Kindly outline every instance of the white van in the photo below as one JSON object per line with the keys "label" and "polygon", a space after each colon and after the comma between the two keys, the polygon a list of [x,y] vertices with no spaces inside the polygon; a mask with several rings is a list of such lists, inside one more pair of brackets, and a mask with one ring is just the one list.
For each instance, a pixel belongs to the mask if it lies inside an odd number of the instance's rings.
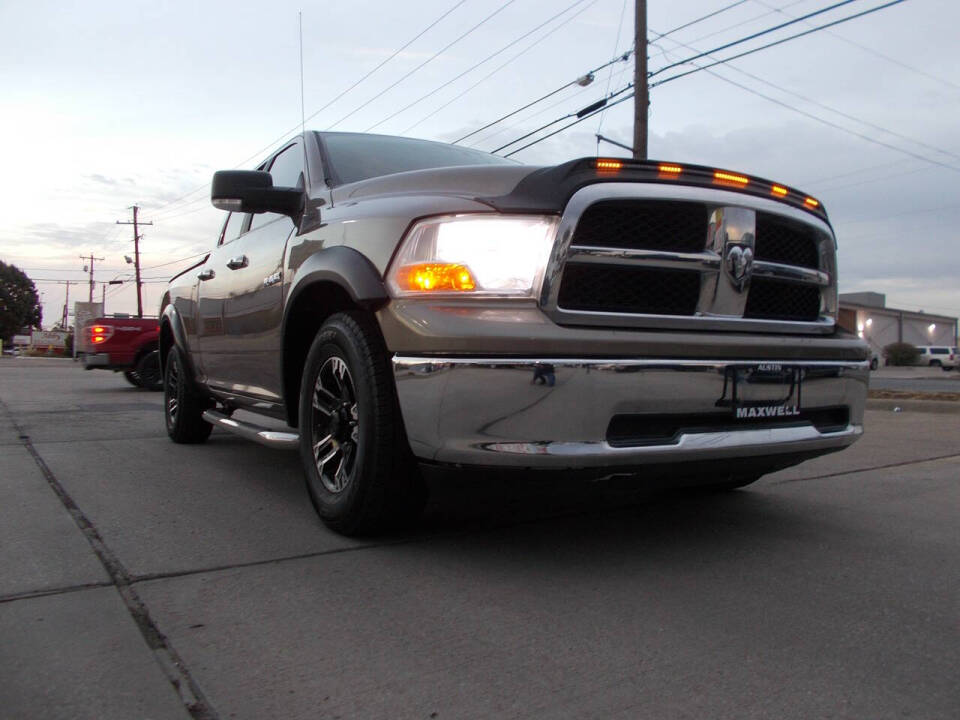
{"label": "white van", "polygon": [[958,366],[958,348],[947,346],[917,346],[919,353],[916,365],[941,367],[945,372]]}

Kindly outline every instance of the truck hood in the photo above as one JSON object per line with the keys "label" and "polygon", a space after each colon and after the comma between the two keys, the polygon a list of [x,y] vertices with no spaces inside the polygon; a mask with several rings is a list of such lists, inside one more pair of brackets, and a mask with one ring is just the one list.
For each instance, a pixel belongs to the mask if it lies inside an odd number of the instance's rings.
{"label": "truck hood", "polygon": [[337,187],[332,191],[334,203],[386,195],[443,195],[476,199],[508,195],[521,180],[540,168],[528,165],[483,165],[479,166],[462,166],[411,171],[373,178]]}

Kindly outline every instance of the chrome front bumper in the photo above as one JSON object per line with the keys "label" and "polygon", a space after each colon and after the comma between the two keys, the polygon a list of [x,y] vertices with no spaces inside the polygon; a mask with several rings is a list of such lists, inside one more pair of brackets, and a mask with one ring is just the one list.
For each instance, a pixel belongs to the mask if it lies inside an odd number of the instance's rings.
{"label": "chrome front bumper", "polygon": [[[770,457],[787,466],[792,455],[800,459],[846,447],[861,436],[869,373],[868,362],[779,361],[623,360],[442,358],[394,356],[393,367],[402,414],[413,454],[424,460],[462,465],[545,468],[606,468],[725,459]],[[845,418],[843,426],[818,430],[814,423],[777,414],[776,407],[783,407],[782,388],[760,383],[740,386],[745,398],[739,402],[775,408],[773,421],[741,429],[730,402],[732,374],[740,368],[781,366],[800,373],[800,411],[841,407]],[[644,422],[680,417],[720,418],[722,429],[707,431],[678,431],[673,437],[633,444],[609,441],[608,430],[614,417],[640,418]]]}

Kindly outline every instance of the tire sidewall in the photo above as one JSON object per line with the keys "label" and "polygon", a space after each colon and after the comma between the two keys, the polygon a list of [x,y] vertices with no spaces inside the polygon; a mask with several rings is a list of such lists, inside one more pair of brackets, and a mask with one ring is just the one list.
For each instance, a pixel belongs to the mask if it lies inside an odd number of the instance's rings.
{"label": "tire sidewall", "polygon": [[[342,324],[334,318],[320,330],[309,352],[304,367],[300,396],[299,421],[302,437],[300,450],[311,501],[318,514],[325,519],[337,519],[363,501],[366,479],[374,470],[369,466],[376,460],[370,450],[375,440],[375,426],[378,421],[370,378],[365,364]],[[320,370],[328,359],[335,356],[341,358],[346,364],[354,385],[358,409],[359,435],[353,474],[348,486],[340,493],[332,493],[322,483],[312,454],[312,393]]]}

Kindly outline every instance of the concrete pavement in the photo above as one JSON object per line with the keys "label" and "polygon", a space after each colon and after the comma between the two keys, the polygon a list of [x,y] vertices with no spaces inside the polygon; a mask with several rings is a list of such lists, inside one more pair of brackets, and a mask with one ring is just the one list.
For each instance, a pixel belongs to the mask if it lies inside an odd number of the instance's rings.
{"label": "concrete pavement", "polygon": [[205,446],[175,446],[164,437],[159,395],[130,388],[119,375],[87,371],[60,360],[2,360],[0,369],[0,717],[197,718],[449,718],[516,717],[945,718],[960,712],[956,667],[960,666],[960,415],[870,411],[866,436],[849,450],[780,472],[734,494],[640,494],[621,484],[586,484],[546,478],[449,481],[438,489],[422,523],[407,534],[367,541],[340,538],[317,522],[302,484],[296,455],[272,451],[217,432]]}

